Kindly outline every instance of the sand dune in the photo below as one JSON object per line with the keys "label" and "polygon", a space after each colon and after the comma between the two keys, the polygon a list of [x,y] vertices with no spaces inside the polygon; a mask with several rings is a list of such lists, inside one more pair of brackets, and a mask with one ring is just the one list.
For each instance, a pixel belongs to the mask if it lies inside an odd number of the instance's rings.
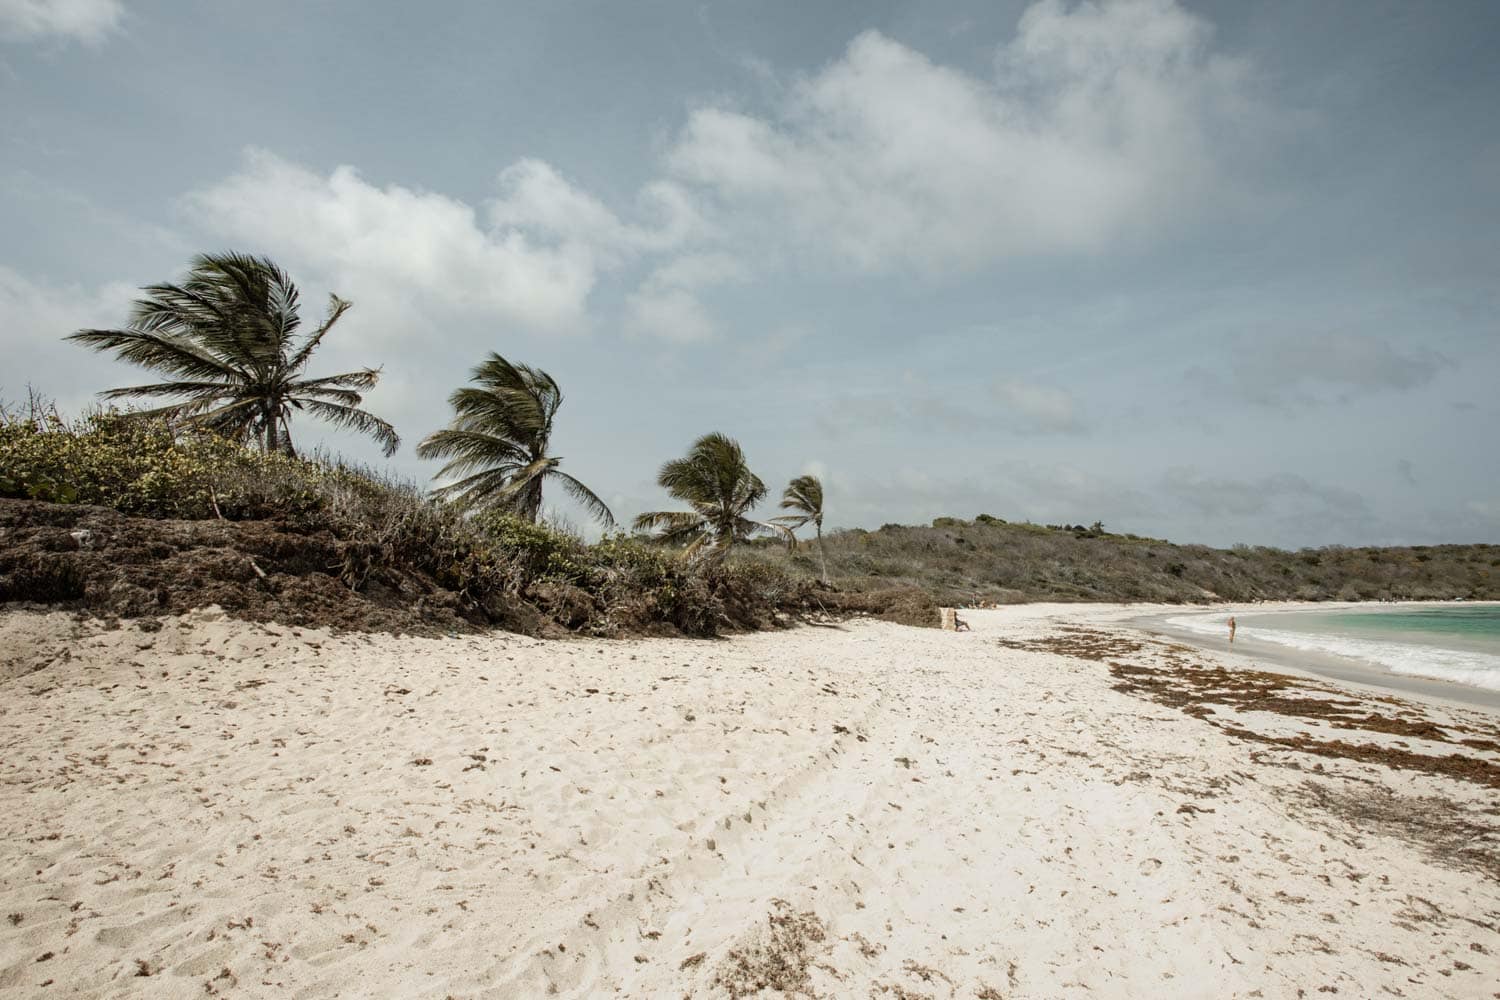
{"label": "sand dune", "polygon": [[1500,730],[1493,715],[1304,686],[1289,697],[1358,707],[1302,718],[1205,688],[1204,658],[1125,630],[1113,609],[1038,606],[971,614],[974,632],[954,634],[866,622],[717,641],[543,642],[503,635],[438,640],[325,633],[231,621],[211,611],[166,620],[158,632],[13,611],[0,618],[0,917],[0,987],[27,996],[702,996],[959,997],[1500,996]]}

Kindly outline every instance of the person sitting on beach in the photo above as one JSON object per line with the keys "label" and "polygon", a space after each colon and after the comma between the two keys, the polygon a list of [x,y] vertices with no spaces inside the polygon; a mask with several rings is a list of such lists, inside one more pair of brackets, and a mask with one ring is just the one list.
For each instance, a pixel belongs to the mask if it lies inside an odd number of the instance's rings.
{"label": "person sitting on beach", "polygon": [[955,614],[954,619],[955,631],[971,631],[969,624],[961,619]]}

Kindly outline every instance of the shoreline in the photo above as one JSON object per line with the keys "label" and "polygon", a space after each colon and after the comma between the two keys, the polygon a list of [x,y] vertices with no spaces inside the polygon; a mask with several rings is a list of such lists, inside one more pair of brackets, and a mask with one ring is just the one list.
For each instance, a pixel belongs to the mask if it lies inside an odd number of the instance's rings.
{"label": "shoreline", "polygon": [[[1368,607],[1451,607],[1460,602],[1407,602],[1374,604],[1370,602],[1291,602],[1273,605],[1227,606],[1222,608],[1181,610],[1166,612],[1155,611],[1118,623],[1147,633],[1166,637],[1200,651],[1254,662],[1278,670],[1353,686],[1367,692],[1390,693],[1500,714],[1500,691],[1433,678],[1395,673],[1371,662],[1332,653],[1299,649],[1240,635],[1233,644],[1169,624],[1167,619],[1192,614],[1227,614],[1244,615],[1305,610],[1341,610]],[[1493,605],[1498,602],[1461,602],[1466,605]]]}

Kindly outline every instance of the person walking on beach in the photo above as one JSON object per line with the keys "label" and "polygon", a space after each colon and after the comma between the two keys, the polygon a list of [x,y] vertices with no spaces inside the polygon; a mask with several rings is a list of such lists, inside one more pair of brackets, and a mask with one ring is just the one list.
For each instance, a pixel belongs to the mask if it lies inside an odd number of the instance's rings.
{"label": "person walking on beach", "polygon": [[1229,641],[1231,645],[1234,640],[1237,625],[1235,619],[1232,615],[1228,620],[1229,636]]}

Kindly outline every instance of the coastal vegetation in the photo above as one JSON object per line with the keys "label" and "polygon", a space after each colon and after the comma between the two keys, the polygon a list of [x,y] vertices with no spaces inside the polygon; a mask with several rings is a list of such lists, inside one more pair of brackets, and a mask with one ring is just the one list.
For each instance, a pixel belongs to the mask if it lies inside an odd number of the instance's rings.
{"label": "coastal vegetation", "polygon": [[[544,485],[555,484],[607,529],[615,527],[610,508],[552,455],[551,438],[564,394],[550,373],[491,352],[450,397],[453,420],[418,444],[419,457],[445,460],[435,490],[293,447],[291,420],[299,411],[374,437],[388,456],[400,443],[394,426],[361,408],[380,371],[371,367],[320,378],[305,375],[311,357],[351,304],[335,295],[321,324],[303,336],[297,285],[267,258],[228,253],[198,256],[183,282],[147,286],[122,330],[78,330],[69,339],[163,374],[166,381],[106,390],[103,399],[167,401],[144,411],[101,410],[70,420],[39,398],[0,412],[0,601],[65,603],[119,615],[149,615],[214,603],[250,616],[408,630],[497,626],[538,634],[715,634],[724,629],[765,627],[801,613],[869,613],[912,624],[936,625],[938,604],[957,606],[1038,600],[1135,601],[1500,599],[1500,545],[1281,550],[1242,546],[1224,550],[1109,532],[1104,526],[1015,524],[991,515],[824,533],[824,484],[812,474],[792,479],[779,500],[784,514],[760,521],[753,514],[769,493],[733,437],[710,432],[661,467],[656,482],[685,509],[644,512],[633,520],[634,535],[612,532],[593,544],[543,519]],[[795,537],[811,525],[811,547]]]}
{"label": "coastal vegetation", "polygon": [[0,499],[0,602],[64,603],[122,616],[155,615],[215,602],[231,611],[297,623],[336,622],[350,626],[423,632],[494,626],[535,634],[715,634],[726,629],[765,627],[812,607],[812,582],[766,565],[698,565],[644,539],[613,535],[593,544],[500,507],[474,513],[409,484],[323,456],[296,456],[248,447],[210,433],[176,427],[163,417],[102,412],[74,420],[36,406],[0,408]]}
{"label": "coastal vegetation", "polygon": [[[504,509],[466,510],[409,484],[323,456],[271,452],[152,418],[103,412],[72,421],[48,409],[9,408],[0,418],[0,600],[61,604],[120,616],[147,617],[214,603],[247,617],[355,628],[426,632],[498,627],[535,634],[715,634],[725,630],[771,626],[795,615],[866,613],[912,624],[934,624],[937,606],[1051,600],[1153,601],[1500,598],[1500,546],[1470,545],[1286,550],[1187,546],[1078,526],[1011,524],[997,518],[939,519],[931,525],[833,531],[822,536],[830,585],[820,584],[824,554],[803,543],[791,549],[777,537],[743,538],[714,558],[682,558],[683,550],[650,536],[611,534],[594,543]],[[715,553],[711,528],[698,550]]]}
{"label": "coastal vegetation", "polygon": [[559,469],[561,459],[549,453],[554,420],[564,398],[556,381],[544,371],[522,364],[514,364],[493,352],[471,372],[474,386],[459,388],[449,398],[456,415],[451,425],[428,436],[417,447],[418,457],[451,459],[438,473],[439,478],[457,475],[464,477],[436,491],[439,497],[453,498],[463,506],[505,511],[534,524],[541,517],[544,483],[556,482],[592,516],[608,527],[614,525],[614,517],[603,501],[579,480]]}
{"label": "coastal vegetation", "polygon": [[[922,588],[945,606],[1036,601],[1153,601],[1170,602],[1282,600],[1500,600],[1500,546],[1484,544],[1374,547],[1328,546],[1296,550],[1240,545],[1225,549],[1105,531],[1102,525],[1045,525],[1009,522],[987,514],[971,520],[943,517],[919,526],[888,524],[873,532],[854,528],[824,535],[831,584],[844,589],[902,586]],[[753,558],[811,576],[816,567],[807,552],[761,547]]]}
{"label": "coastal vegetation", "polygon": [[655,532],[654,538],[661,543],[682,546],[684,556],[712,563],[722,562],[734,544],[747,542],[760,533],[780,533],[790,539],[792,533],[784,526],[750,518],[748,513],[762,501],[768,491],[763,481],[751,471],[739,443],[717,431],[698,438],[685,458],[667,461],[659,472],[657,483],[673,497],[684,502],[689,510],[646,512],[633,521],[636,531]]}
{"label": "coastal vegetation", "polygon": [[131,311],[130,322],[124,329],[85,329],[67,338],[164,375],[167,381],[106,390],[105,400],[173,398],[172,402],[145,413],[184,422],[237,442],[256,442],[266,452],[294,453],[290,424],[293,411],[304,411],[329,423],[374,437],[387,456],[394,454],[400,440],[392,425],[361,408],[364,394],[378,383],[380,369],[370,368],[315,378],[304,376],[312,355],[352,304],[334,295],[322,323],[301,339],[300,292],[288,275],[267,258],[227,253],[196,256],[185,281],[148,286]]}
{"label": "coastal vegetation", "polygon": [[814,526],[815,538],[820,564],[820,577],[824,584],[829,583],[826,558],[822,538],[823,508],[824,496],[821,481],[813,475],[803,475],[792,480],[784,492],[779,507],[796,512],[773,519],[793,531],[810,523]]}

